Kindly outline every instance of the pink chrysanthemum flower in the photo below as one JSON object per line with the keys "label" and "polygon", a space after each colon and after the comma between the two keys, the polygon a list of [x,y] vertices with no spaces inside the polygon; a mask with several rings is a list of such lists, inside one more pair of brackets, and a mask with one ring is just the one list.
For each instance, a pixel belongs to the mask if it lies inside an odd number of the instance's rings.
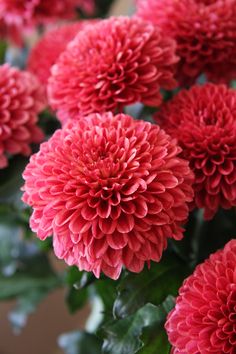
{"label": "pink chrysanthemum flower", "polygon": [[134,272],[141,272],[145,262],[158,261],[167,245],[167,238],[181,239],[183,235],[183,225],[189,213],[188,203],[193,198],[192,183],[193,177],[186,161],[178,157],[180,149],[159,127],[143,121],[136,121],[127,115],[121,114],[114,116],[111,112],[102,115],[92,114],[84,119],[67,123],[62,130],[58,130],[49,141],[41,145],[40,151],[32,157],[23,175],[25,182],[23,200],[33,208],[30,224],[41,240],[53,234],[54,249],[57,256],[64,259],[70,265],[77,265],[80,270],[92,271],[98,278],[101,272],[114,279],[118,278],[123,266]]}
{"label": "pink chrysanthemum flower", "polygon": [[236,205],[236,91],[223,85],[207,84],[203,86],[193,86],[189,91],[183,90],[178,94],[168,103],[164,105],[161,111],[157,113],[155,117],[168,134],[177,139],[179,144],[183,150],[182,156],[190,162],[190,165],[195,174],[195,181],[194,185],[195,195],[195,205],[199,208],[205,208],[205,219],[211,219],[220,207],[228,209]]}
{"label": "pink chrysanthemum flower", "polygon": [[12,68],[5,64],[6,65],[0,66],[0,89],[1,93],[0,98],[0,169],[7,166],[7,155],[21,154],[26,156],[30,155],[31,151],[30,144],[42,142],[43,137],[43,133],[40,128],[36,125],[38,120],[37,116],[40,111],[42,111],[46,104],[45,100],[44,91],[35,77],[31,73],[20,71],[16,68]]}
{"label": "pink chrysanthemum flower", "polygon": [[0,10],[1,16],[5,19],[6,23],[11,24],[27,26],[34,24],[40,24],[54,21],[58,19],[68,19],[76,17],[76,8],[81,7],[90,11],[92,10],[93,0],[23,0],[1,0],[0,5]]}
{"label": "pink chrysanthemum flower", "polygon": [[42,37],[31,51],[28,60],[28,70],[35,74],[39,79],[42,84],[46,86],[48,79],[50,75],[50,70],[57,60],[60,55],[66,48],[69,42],[75,37],[78,32],[82,30],[88,25],[96,22],[91,20],[89,21],[81,21],[74,23],[67,24],[49,31]]}
{"label": "pink chrysanthemum flower", "polygon": [[151,106],[158,106],[161,101],[160,88],[172,89],[176,84],[173,78],[173,67],[177,60],[175,53],[175,42],[165,38],[152,25],[137,19],[125,17],[119,17],[105,20],[80,32],[68,46],[66,51],[61,55],[57,63],[52,69],[52,75],[49,81],[49,95],[52,107],[59,111],[60,118],[66,117],[77,118],[79,114],[119,110],[126,105],[137,102],[142,102]]}
{"label": "pink chrysanthemum flower", "polygon": [[173,346],[173,354],[221,354],[226,353],[231,354],[235,354],[236,350],[236,240],[232,240],[223,249],[211,255],[209,259],[197,267],[192,275],[184,281],[183,286],[180,288],[175,307],[170,313],[165,326],[168,334],[169,340]]}
{"label": "pink chrysanthemum flower", "polygon": [[177,44],[177,55],[181,58],[177,72],[180,83],[185,84],[193,83],[199,75],[205,73],[209,79],[218,82],[226,82],[236,78],[236,0],[183,0],[179,1],[173,0],[137,0],[137,13],[138,17],[147,20],[161,28],[165,34],[176,40]]}
{"label": "pink chrysanthemum flower", "polygon": [[22,38],[19,32],[19,31],[18,27],[14,25],[7,25],[3,18],[0,18],[0,40],[7,40],[11,41],[16,45],[22,45]]}

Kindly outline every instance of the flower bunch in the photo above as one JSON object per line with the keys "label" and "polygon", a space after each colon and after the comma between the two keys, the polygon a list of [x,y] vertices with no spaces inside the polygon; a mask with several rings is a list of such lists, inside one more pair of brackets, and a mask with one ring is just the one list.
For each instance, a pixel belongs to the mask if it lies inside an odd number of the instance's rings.
{"label": "flower bunch", "polygon": [[[39,297],[53,288],[53,283],[67,285],[67,302],[72,313],[94,295],[101,300],[103,308],[102,331],[98,330],[95,334],[79,333],[78,352],[86,352],[110,354],[161,353],[186,354],[236,354],[236,240],[232,239],[236,234],[236,84],[236,0],[136,0],[137,10],[132,16],[125,16],[94,19],[89,18],[95,8],[100,14],[102,4],[110,4],[107,0],[92,1],[70,0],[66,1],[42,0],[13,1],[1,0],[0,5],[0,38],[18,35],[16,29],[36,26],[38,42],[17,53],[22,59],[27,54],[26,71],[4,64],[0,66],[0,182],[0,231],[12,226],[7,235],[20,234],[22,240],[33,243],[33,232],[42,241],[48,240],[45,246],[36,242],[37,258],[46,260],[51,251],[68,266],[67,276],[56,276],[46,261],[30,269],[30,280],[19,296],[26,294],[32,303],[28,284],[40,280]],[[28,209],[15,198],[16,181],[23,176],[22,201],[33,210],[28,225]],[[4,43],[1,47],[0,60],[14,62],[12,44]],[[16,263],[20,267],[13,278],[24,277],[30,267],[24,265],[24,258],[31,259],[23,256]],[[76,12],[82,7],[80,15],[86,18],[76,21]],[[30,156],[29,161],[15,155]],[[74,22],[57,23],[66,19]]]}

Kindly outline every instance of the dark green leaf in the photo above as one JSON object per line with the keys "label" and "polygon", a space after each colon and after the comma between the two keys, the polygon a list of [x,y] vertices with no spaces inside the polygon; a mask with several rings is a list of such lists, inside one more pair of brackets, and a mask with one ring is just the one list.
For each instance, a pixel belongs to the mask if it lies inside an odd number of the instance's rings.
{"label": "dark green leaf", "polygon": [[133,313],[147,302],[157,305],[161,304],[168,295],[176,295],[183,280],[189,272],[188,267],[173,254],[165,254],[160,263],[152,263],[150,269],[145,268],[141,273],[137,274],[129,273],[121,282],[118,288],[119,294],[114,304],[114,310],[113,310],[115,317],[122,318]]}
{"label": "dark green leaf", "polygon": [[105,339],[103,345],[103,353],[108,354],[133,354],[138,352],[144,345],[140,338],[143,332],[144,328],[146,328],[154,325],[158,326],[164,322],[166,317],[166,312],[163,306],[155,306],[151,304],[146,304],[132,315],[122,319],[114,321],[104,327]]}
{"label": "dark green leaf", "polygon": [[[165,319],[162,320],[164,321],[156,323],[144,329],[141,339],[143,343],[143,347],[139,352],[138,350],[138,354],[169,354],[170,352],[170,345],[164,326]],[[174,307],[175,301],[175,300],[172,296],[168,296],[163,303],[162,306],[166,313],[166,314],[170,312],[170,310]]]}
{"label": "dark green leaf", "polygon": [[54,276],[50,275],[46,277],[39,278],[28,275],[15,274],[15,275],[8,278],[6,277],[0,276],[0,300],[6,300],[10,298],[18,297],[28,293],[33,289],[38,289],[38,291],[44,290],[46,291],[52,289],[56,287],[60,284],[59,280]]}
{"label": "dark green leaf", "polygon": [[6,42],[1,40],[0,43],[0,64],[3,64],[5,60],[5,56],[7,47],[7,43]]}
{"label": "dark green leaf", "polygon": [[46,136],[49,137],[58,129],[62,128],[61,127],[60,121],[53,115],[51,111],[47,110],[46,110],[42,112],[39,117],[39,125],[45,133]]}
{"label": "dark green leaf", "polygon": [[82,272],[82,276],[81,276],[80,280],[74,283],[74,287],[77,289],[82,289],[87,287],[96,281],[96,280],[95,276],[91,273],[86,272]]}
{"label": "dark green leaf", "polygon": [[88,293],[87,289],[82,289],[78,290],[73,287],[71,287],[70,289],[69,287],[66,297],[66,302],[69,310],[72,314],[76,312],[79,309],[83,307],[86,303],[88,299]]}
{"label": "dark green leaf", "polygon": [[169,245],[173,250],[181,259],[190,264],[193,262],[195,257],[194,252],[194,247],[193,243],[197,236],[200,228],[201,227],[202,215],[199,216],[199,215],[198,211],[193,211],[195,212],[190,213],[189,217],[188,222],[185,226],[185,230],[183,239],[181,241],[177,241],[173,239],[169,239]]}
{"label": "dark green leaf", "polygon": [[113,305],[117,295],[117,282],[112,280],[108,278],[100,280],[97,280],[94,284],[94,286],[96,294],[100,297],[103,303],[104,307],[104,313],[105,317],[111,317],[112,315],[112,311]]}
{"label": "dark green leaf", "polygon": [[171,346],[169,342],[168,343],[168,338],[165,329],[160,325],[158,326],[157,324],[151,327],[149,327],[144,329],[144,332],[142,337],[141,338],[144,345],[142,349],[138,351],[138,354],[169,354]]}
{"label": "dark green leaf", "polygon": [[23,184],[22,173],[28,161],[28,159],[20,156],[17,156],[9,160],[9,166],[3,170],[0,171],[0,203],[6,203],[15,202],[16,197],[20,198],[21,193],[20,192],[20,188]]}
{"label": "dark green leaf", "polygon": [[64,334],[59,337],[58,341],[60,348],[62,348],[65,354],[101,354],[101,347],[102,345],[100,339],[98,339],[95,335],[79,331],[75,331],[70,333]]}
{"label": "dark green leaf", "polygon": [[48,291],[56,287],[61,285],[61,280],[58,275],[56,275],[51,267],[49,260],[46,254],[40,254],[34,246],[35,245],[30,243],[26,245],[18,243],[18,254],[16,260],[16,270],[13,275],[8,277],[0,273],[0,300],[4,300],[9,298],[20,297],[26,295],[33,290],[36,291]]}
{"label": "dark green leaf", "polygon": [[76,266],[72,266],[68,268],[67,275],[66,279],[68,284],[72,286],[75,284],[80,282],[82,278],[83,274]]}
{"label": "dark green leaf", "polygon": [[68,291],[67,289],[66,301],[68,308],[71,313],[74,313],[79,309],[84,306],[87,301],[88,297],[88,292],[86,287],[84,287],[84,288],[80,286],[84,275],[84,274],[88,274],[80,271],[79,271],[78,267],[74,266],[68,268],[67,277],[66,276],[66,281],[69,286]]}
{"label": "dark green leaf", "polygon": [[202,220],[199,224],[200,226],[193,245],[194,247],[195,263],[199,263],[204,261],[210,254],[215,252],[219,249],[223,248],[226,243],[236,236],[236,225],[235,221],[236,217],[235,209],[234,208],[230,210],[219,210],[212,220],[208,221]]}

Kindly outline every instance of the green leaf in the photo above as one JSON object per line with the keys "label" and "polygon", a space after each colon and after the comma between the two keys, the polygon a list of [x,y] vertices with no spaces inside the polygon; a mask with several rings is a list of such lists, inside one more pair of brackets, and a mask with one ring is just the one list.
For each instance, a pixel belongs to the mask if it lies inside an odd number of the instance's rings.
{"label": "green leaf", "polygon": [[74,266],[71,267],[69,267],[66,278],[66,282],[69,286],[67,290],[66,301],[70,313],[74,313],[85,305],[88,299],[88,291],[86,287],[81,287],[83,281],[84,275],[88,273],[79,271],[78,267]]}
{"label": "green leaf", "polygon": [[188,219],[188,223],[185,226],[185,230],[183,239],[181,241],[173,240],[175,239],[170,239],[168,243],[170,248],[184,261],[190,264],[193,262],[195,257],[194,252],[194,246],[193,244],[201,226],[202,217],[202,213],[200,210],[200,216],[199,214],[199,210],[194,210],[196,211],[191,212]]}
{"label": "green leaf", "polygon": [[92,284],[96,279],[94,275],[92,273],[81,271],[75,266],[71,266],[73,267],[69,267],[67,275],[67,283],[72,286],[74,286],[77,290],[85,288]]}
{"label": "green leaf", "polygon": [[[168,338],[166,332],[164,328],[164,321],[157,323],[157,322],[151,326],[144,328],[143,334],[141,338],[141,339],[143,343],[143,347],[139,352],[138,350],[138,354],[169,354],[171,346],[168,340]],[[162,306],[166,313],[166,314],[170,312],[170,310],[174,307],[175,303],[175,299],[171,296],[168,296],[163,303]]]}
{"label": "green leaf", "polygon": [[46,137],[50,137],[56,130],[61,128],[61,126],[60,122],[52,113],[52,111],[48,110],[44,110],[39,116],[39,125],[45,133]]}
{"label": "green leaf", "polygon": [[119,294],[114,304],[113,312],[115,317],[122,318],[133,313],[147,302],[157,305],[161,304],[168,295],[177,295],[178,290],[183,280],[189,272],[189,270],[187,266],[173,254],[165,254],[160,263],[152,263],[150,269],[145,268],[141,273],[137,274],[129,273],[121,282],[118,288]]}
{"label": "green leaf", "polygon": [[203,262],[211,254],[224,247],[225,244],[235,237],[236,233],[236,225],[235,220],[236,216],[235,209],[233,208],[230,210],[219,210],[212,220],[207,221],[202,219],[199,223],[200,227],[199,226],[198,232],[194,240],[194,244],[195,264]]}
{"label": "green leaf", "polygon": [[15,274],[15,275],[8,278],[0,276],[0,301],[9,299],[24,295],[31,291],[33,288],[39,291],[43,290],[47,291],[56,287],[60,284],[59,280],[54,276],[50,275],[47,277],[39,278],[24,274],[26,275]]}
{"label": "green leaf", "polygon": [[55,273],[51,267],[48,257],[45,254],[35,253],[34,246],[32,254],[30,252],[26,247],[21,255],[20,248],[19,250],[19,256],[17,260],[18,265],[15,273],[11,276],[7,277],[0,273],[0,300],[5,300],[11,298],[21,297],[26,295],[33,290],[36,291],[48,291],[53,289],[61,285],[61,278]]}
{"label": "green leaf", "polygon": [[80,282],[83,276],[84,272],[81,272],[76,266],[72,266],[68,268],[67,273],[66,279],[67,283],[67,284],[72,286],[76,284],[80,284]]}
{"label": "green leaf", "polygon": [[162,306],[155,306],[149,303],[144,306],[134,313],[134,314],[123,319],[117,320],[107,325],[104,328],[105,339],[103,345],[103,353],[108,354],[133,354],[138,352],[142,348],[144,344],[140,338],[145,328],[153,326],[153,325],[158,326],[164,323],[167,314],[165,308]]}
{"label": "green leaf", "polygon": [[82,289],[78,290],[73,287],[71,287],[70,289],[69,287],[66,297],[66,302],[69,310],[72,314],[76,312],[79,309],[83,307],[86,303],[88,299],[88,293],[87,289]]}
{"label": "green leaf", "polygon": [[0,171],[0,203],[6,203],[15,202],[16,198],[20,199],[21,191],[20,193],[20,188],[23,184],[22,174],[26,165],[28,161],[28,159],[24,157],[20,156],[17,156],[9,160],[9,166],[3,170]]}
{"label": "green leaf", "polygon": [[142,337],[141,338],[144,345],[142,349],[138,351],[138,354],[169,354],[170,352],[171,346],[169,342],[168,343],[168,338],[166,332],[162,326],[154,325],[156,326],[149,327],[144,329],[144,332]]}
{"label": "green leaf", "polygon": [[0,64],[3,64],[5,60],[5,56],[7,47],[7,43],[4,41],[0,40]]}
{"label": "green leaf", "polygon": [[112,316],[112,311],[113,305],[117,295],[117,282],[112,280],[108,278],[104,279],[101,279],[97,280],[94,284],[95,293],[99,296],[103,303],[104,307],[104,319],[108,318]]}
{"label": "green leaf", "polygon": [[100,339],[98,339],[95,335],[84,332],[78,331],[73,332],[64,334],[59,337],[58,341],[60,348],[62,348],[65,354],[101,354],[101,350],[102,344]]}

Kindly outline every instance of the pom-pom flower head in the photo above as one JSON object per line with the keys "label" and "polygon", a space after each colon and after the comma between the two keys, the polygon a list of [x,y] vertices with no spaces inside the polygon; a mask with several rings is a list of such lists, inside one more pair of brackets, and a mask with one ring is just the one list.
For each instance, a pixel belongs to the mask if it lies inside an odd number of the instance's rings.
{"label": "pom-pom flower head", "polygon": [[35,74],[39,79],[42,84],[46,85],[50,74],[50,69],[56,62],[61,53],[65,50],[69,42],[77,35],[79,31],[83,30],[87,25],[94,23],[94,21],[80,21],[75,23],[67,24],[49,31],[41,38],[35,46],[30,53],[28,60],[28,70]]}
{"label": "pom-pom flower head", "polygon": [[31,74],[27,72],[20,71],[16,68],[12,68],[7,65],[0,66],[0,89],[1,93],[0,98],[0,168],[6,167],[7,163],[7,155],[22,154],[26,156],[30,155],[31,151],[30,146],[31,143],[38,143],[42,141],[43,137],[42,131],[36,126],[38,118],[37,116],[39,112],[43,110],[46,104],[44,92],[37,79]]}
{"label": "pom-pom flower head", "polygon": [[207,84],[203,86],[194,86],[188,91],[184,90],[175,96],[173,100],[163,106],[162,110],[156,114],[156,119],[166,131],[168,134],[177,139],[179,144],[183,150],[182,156],[190,161],[190,165],[194,172],[195,176],[195,181],[194,185],[195,193],[195,205],[199,208],[205,208],[205,218],[211,219],[220,207],[228,209],[236,205],[236,91],[228,88],[222,85]]}
{"label": "pom-pom flower head", "polygon": [[147,20],[161,28],[165,34],[176,40],[177,44],[177,54],[180,58],[180,60],[177,71],[178,78],[181,84],[188,84],[194,82],[199,75],[205,73],[209,79],[215,82],[226,82],[236,77],[236,0],[183,0],[179,1],[173,0],[137,0],[137,13],[138,17]]}
{"label": "pom-pom flower head", "polygon": [[183,285],[179,291],[175,307],[169,315],[165,326],[168,334],[169,339],[173,347],[173,354],[193,354],[200,353],[205,354],[209,353],[216,354],[226,353],[231,354],[235,354],[236,342],[236,240],[232,240],[221,250],[212,255],[203,264],[199,265],[191,276],[185,280]]}
{"label": "pom-pom flower head", "polygon": [[183,231],[182,226],[188,215],[188,204],[193,198],[192,183],[193,177],[186,161],[178,157],[180,149],[159,127],[143,121],[135,121],[129,116],[122,114],[115,116],[111,113],[92,114],[84,119],[67,123],[63,129],[57,131],[48,142],[42,144],[39,152],[32,157],[23,175],[25,182],[23,200],[34,209],[30,222],[32,230],[36,232],[41,240],[53,234],[54,249],[57,256],[64,259],[70,265],[76,265],[82,270],[91,271],[98,277],[102,271],[111,278],[118,279],[123,266],[134,272],[141,272],[146,261],[158,261],[167,245],[167,238],[181,239]]}
{"label": "pom-pom flower head", "polygon": [[141,20],[123,17],[119,17],[101,21],[91,28],[91,26],[80,32],[68,46],[66,51],[61,55],[57,63],[52,69],[52,75],[49,81],[49,95],[52,107],[58,111],[61,118],[66,117],[77,118],[79,114],[119,110],[126,105],[137,102],[141,102],[151,106],[158,106],[161,100],[160,88],[172,89],[175,85],[173,77],[173,67],[177,60],[175,54],[175,45],[174,41],[164,38],[157,29]]}

